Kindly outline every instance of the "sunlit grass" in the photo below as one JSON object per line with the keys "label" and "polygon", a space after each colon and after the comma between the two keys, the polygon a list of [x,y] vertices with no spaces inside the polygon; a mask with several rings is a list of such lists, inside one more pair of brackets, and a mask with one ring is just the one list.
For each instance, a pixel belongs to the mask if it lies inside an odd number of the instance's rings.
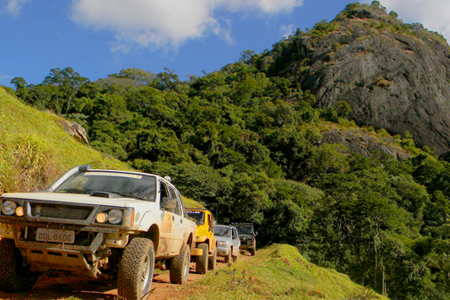
{"label": "sunlit grass", "polygon": [[33,191],[42,189],[48,185],[66,171],[77,165],[90,164],[97,168],[131,169],[128,165],[101,153],[82,143],[63,130],[57,121],[62,119],[51,113],[41,112],[22,103],[0,88],[0,103],[1,107],[0,114],[0,170],[0,192]]}
{"label": "sunlit grass", "polygon": [[[186,299],[214,299],[218,300],[233,299],[333,299],[339,300],[350,299],[387,299],[352,282],[348,276],[329,269],[322,268],[310,263],[303,258],[295,247],[275,244],[265,249],[259,250],[256,256],[249,261],[239,261],[207,276],[194,284],[195,290]],[[364,298],[359,297],[366,294]]]}

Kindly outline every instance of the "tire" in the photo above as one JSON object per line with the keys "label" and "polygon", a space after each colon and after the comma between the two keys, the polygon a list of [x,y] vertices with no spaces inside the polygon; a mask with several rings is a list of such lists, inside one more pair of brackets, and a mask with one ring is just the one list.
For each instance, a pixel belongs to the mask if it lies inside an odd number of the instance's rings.
{"label": "tire", "polygon": [[172,259],[170,266],[170,282],[175,284],[179,284],[183,285],[186,284],[189,272],[190,260],[190,249],[189,245],[185,245],[183,249],[180,254]]}
{"label": "tire", "polygon": [[197,256],[196,259],[196,272],[200,274],[206,274],[208,270],[208,261],[209,263],[208,257],[209,251],[209,247],[207,243],[202,243],[198,245],[198,248],[203,250],[203,252],[202,256]]}
{"label": "tire", "polygon": [[208,265],[208,269],[211,270],[215,270],[217,266],[217,245],[212,255],[208,257],[209,262]]}
{"label": "tire", "polygon": [[255,247],[251,249],[249,249],[249,251],[252,256],[256,255],[256,247]]}
{"label": "tire", "polygon": [[24,266],[24,261],[19,249],[15,247],[14,239],[0,239],[0,291],[8,293],[15,293],[28,291],[32,289],[39,277],[39,273],[30,271],[30,265]]}
{"label": "tire", "polygon": [[141,299],[149,292],[153,278],[155,261],[154,245],[150,239],[142,238],[133,238],[125,249],[120,262],[118,277],[118,295],[128,300],[136,300]]}
{"label": "tire", "polygon": [[225,263],[231,263],[232,259],[232,250],[233,250],[231,247],[227,256],[225,256]]}
{"label": "tire", "polygon": [[233,262],[237,262],[239,258],[239,252],[234,256],[232,256],[232,260]]}

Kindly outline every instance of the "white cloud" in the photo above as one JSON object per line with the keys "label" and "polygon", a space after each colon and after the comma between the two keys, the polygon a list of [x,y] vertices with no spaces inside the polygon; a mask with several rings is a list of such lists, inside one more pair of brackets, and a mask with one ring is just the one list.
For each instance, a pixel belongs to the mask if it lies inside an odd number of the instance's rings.
{"label": "white cloud", "polygon": [[31,0],[6,0],[6,8],[7,12],[11,14],[16,17],[17,17],[25,4]]}
{"label": "white cloud", "polygon": [[380,0],[381,4],[386,7],[388,12],[392,10],[396,12],[403,21],[407,23],[414,23],[418,22],[423,24],[427,29],[441,33],[450,42],[450,1],[446,0],[409,0],[406,5],[404,0]]}
{"label": "white cloud", "polygon": [[136,46],[140,46],[153,48],[164,47],[176,48],[189,39],[195,39],[203,37],[209,34],[214,34],[231,43],[231,24],[229,20],[219,19],[214,15],[220,10],[225,10],[235,13],[242,11],[269,14],[286,13],[303,4],[303,0],[188,0],[126,0],[73,0],[73,9],[72,19],[80,25],[99,30],[109,30],[115,32],[116,44],[111,50],[116,51],[127,51]]}
{"label": "white cloud", "polygon": [[3,75],[1,72],[0,74],[0,83],[5,84],[10,84],[10,80],[11,81],[13,77],[9,75]]}
{"label": "white cloud", "polygon": [[282,36],[285,37],[290,37],[288,36],[296,32],[296,28],[295,24],[288,24],[290,25],[285,25],[281,26],[280,31],[282,32]]}

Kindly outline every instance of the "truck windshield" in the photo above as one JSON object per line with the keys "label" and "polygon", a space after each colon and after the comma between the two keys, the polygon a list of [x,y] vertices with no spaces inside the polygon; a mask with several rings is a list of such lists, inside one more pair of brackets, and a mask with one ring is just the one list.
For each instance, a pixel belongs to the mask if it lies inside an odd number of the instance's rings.
{"label": "truck windshield", "polygon": [[187,213],[189,217],[195,219],[197,222],[197,224],[202,225],[204,224],[204,212],[200,211],[192,211],[188,210]]}
{"label": "truck windshield", "polygon": [[215,227],[214,230],[214,235],[221,236],[230,237],[231,235],[231,229],[227,227]]}
{"label": "truck windshield", "polygon": [[97,192],[109,193],[122,197],[133,198],[148,201],[155,201],[156,197],[156,178],[153,176],[148,176],[139,174],[135,174],[116,172],[105,172],[89,171],[77,174],[76,174],[57,187],[54,192],[59,193],[67,193],[90,194]]}
{"label": "truck windshield", "polygon": [[242,234],[253,234],[253,227],[251,226],[236,226],[236,229],[237,227],[239,233]]}

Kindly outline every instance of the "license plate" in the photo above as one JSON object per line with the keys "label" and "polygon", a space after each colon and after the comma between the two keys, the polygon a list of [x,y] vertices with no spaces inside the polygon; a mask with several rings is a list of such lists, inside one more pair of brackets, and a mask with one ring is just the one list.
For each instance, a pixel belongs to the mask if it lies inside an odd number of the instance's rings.
{"label": "license plate", "polygon": [[75,239],[75,231],[65,230],[52,229],[48,229],[38,228],[37,231],[36,236],[36,240],[38,241],[51,242],[62,243],[66,243],[73,244]]}

